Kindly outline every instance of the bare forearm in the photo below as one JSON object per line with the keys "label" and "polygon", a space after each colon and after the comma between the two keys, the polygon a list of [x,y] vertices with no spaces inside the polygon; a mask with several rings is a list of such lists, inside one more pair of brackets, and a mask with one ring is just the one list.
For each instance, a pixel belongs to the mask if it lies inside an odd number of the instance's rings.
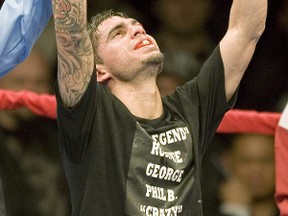
{"label": "bare forearm", "polygon": [[92,74],[94,62],[93,61],[93,52],[89,36],[86,30],[87,20],[86,0],[53,0],[53,10],[54,14],[55,28],[58,52],[58,80],[60,93],[64,103],[70,107],[75,105],[79,101],[85,90]]}
{"label": "bare forearm", "polygon": [[234,0],[232,6],[230,16],[229,26],[228,31],[232,29],[239,31],[239,33],[243,35],[242,36],[247,38],[249,40],[254,39],[258,40],[259,38],[262,34],[265,28],[265,24],[267,13],[267,0]]}
{"label": "bare forearm", "polygon": [[228,100],[230,99],[236,90],[251,59],[255,50],[256,45],[265,28],[266,17],[267,13],[267,0],[234,0],[232,6],[230,15],[229,26],[227,31],[224,37],[220,43],[220,48],[224,65],[225,75],[225,81],[226,95]]}

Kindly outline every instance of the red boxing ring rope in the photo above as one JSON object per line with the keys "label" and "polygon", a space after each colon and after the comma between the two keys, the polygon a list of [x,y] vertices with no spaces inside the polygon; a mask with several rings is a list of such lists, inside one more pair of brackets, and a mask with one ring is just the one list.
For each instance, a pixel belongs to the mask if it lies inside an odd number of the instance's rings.
{"label": "red boxing ring rope", "polygon": [[26,107],[31,110],[34,114],[54,119],[56,119],[56,101],[55,96],[47,94],[40,94],[34,93],[30,91],[20,91],[18,92],[10,90],[6,90],[0,89],[0,110],[10,110],[19,108],[24,107]]}
{"label": "red boxing ring rope", "polygon": [[[254,111],[230,110],[225,114],[224,118],[221,123],[217,130],[218,133],[260,133],[270,135],[274,135],[274,133],[281,115],[280,113],[260,112]],[[56,100],[54,95],[42,94],[38,94],[28,91],[23,91],[17,92],[9,90],[0,90],[0,109],[7,110],[16,109],[22,107],[26,107],[34,113],[38,115],[43,116],[54,119],[56,118]]]}

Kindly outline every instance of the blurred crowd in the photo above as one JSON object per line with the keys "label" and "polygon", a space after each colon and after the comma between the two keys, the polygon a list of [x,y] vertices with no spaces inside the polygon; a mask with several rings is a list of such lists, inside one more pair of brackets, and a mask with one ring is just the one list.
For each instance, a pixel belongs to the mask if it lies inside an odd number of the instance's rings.
{"label": "blurred crowd", "polygon": [[[68,189],[62,167],[58,149],[57,130],[56,121],[36,116],[24,108],[12,111],[0,110],[0,186],[0,216],[68,216],[70,212]],[[165,66],[158,79],[158,83],[162,96],[168,94],[178,86],[195,77],[199,71],[204,61],[208,57],[224,34],[227,26],[231,1],[209,0],[88,0],[88,16],[90,17],[99,11],[112,8],[116,11],[120,10],[137,19],[143,24],[148,33],[154,36],[165,56]],[[278,214],[273,195],[275,186],[273,144],[273,138],[260,135],[241,135],[231,137],[227,136],[216,136],[204,159],[203,169],[206,179],[203,183],[203,200],[205,216],[227,215],[234,216],[274,216]],[[288,0],[283,0],[269,1],[269,9],[266,29],[257,46],[256,52],[240,85],[238,99],[235,108],[263,111],[281,112],[288,99]],[[29,90],[39,93],[53,93],[57,67],[56,60],[56,49],[53,20],[52,19],[34,48],[29,58],[0,80],[0,89]]]}

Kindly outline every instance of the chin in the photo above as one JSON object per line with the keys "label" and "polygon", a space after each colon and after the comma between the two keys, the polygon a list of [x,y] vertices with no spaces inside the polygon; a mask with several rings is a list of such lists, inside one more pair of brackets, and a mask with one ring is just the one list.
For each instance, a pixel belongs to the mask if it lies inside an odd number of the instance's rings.
{"label": "chin", "polygon": [[164,54],[158,51],[156,52],[154,52],[150,54],[147,58],[142,61],[143,64],[163,64],[164,58]]}

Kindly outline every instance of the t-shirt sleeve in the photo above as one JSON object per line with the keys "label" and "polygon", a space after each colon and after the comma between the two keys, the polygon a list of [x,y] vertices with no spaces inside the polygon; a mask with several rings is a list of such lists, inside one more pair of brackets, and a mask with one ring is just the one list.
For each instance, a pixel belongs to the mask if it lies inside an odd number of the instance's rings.
{"label": "t-shirt sleeve", "polygon": [[72,108],[67,108],[63,103],[60,96],[58,84],[56,84],[57,113],[58,126],[60,147],[61,149],[71,161],[80,161],[87,148],[88,139],[90,138],[89,134],[91,133],[92,128],[92,124],[95,117],[96,107],[96,91],[97,85],[95,72],[91,75],[91,79],[86,91],[80,101]]}
{"label": "t-shirt sleeve", "polygon": [[196,80],[197,91],[199,98],[200,104],[200,110],[202,110],[206,113],[211,113],[212,116],[216,115],[222,118],[223,113],[225,112],[233,106],[236,100],[236,92],[230,101],[227,101],[225,88],[225,84],[224,67],[222,57],[220,52],[220,48],[221,47],[217,46],[213,53],[207,60],[204,64]]}
{"label": "t-shirt sleeve", "polygon": [[0,77],[3,76],[16,66],[18,64],[27,58],[30,53],[33,46],[42,32],[46,26],[52,14],[52,9],[51,0],[6,0],[3,4],[0,13],[0,29],[1,27],[0,36]]}
{"label": "t-shirt sleeve", "polygon": [[176,99],[174,102],[178,110],[182,110],[183,114],[197,135],[197,139],[200,149],[204,152],[208,144],[211,140],[224,115],[233,105],[235,103],[236,95],[228,102],[226,98],[225,87],[224,67],[219,47],[218,45],[202,67],[197,77],[187,83],[183,86],[178,88],[172,98]]}

